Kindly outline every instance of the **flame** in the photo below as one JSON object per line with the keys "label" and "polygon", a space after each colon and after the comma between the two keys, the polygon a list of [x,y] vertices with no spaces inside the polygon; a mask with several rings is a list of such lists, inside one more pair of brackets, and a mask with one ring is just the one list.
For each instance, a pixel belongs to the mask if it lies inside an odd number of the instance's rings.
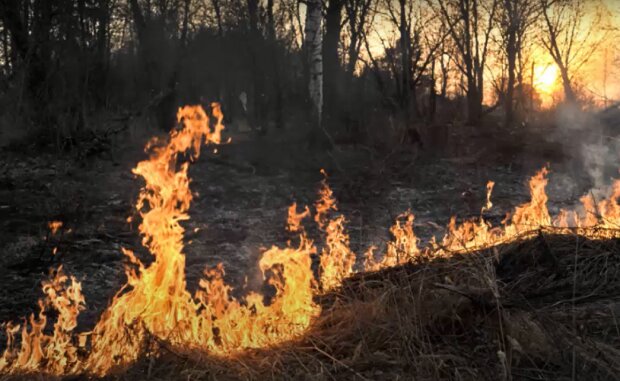
{"label": "flame", "polygon": [[611,186],[610,193],[608,197],[597,202],[591,193],[580,198],[582,211],[570,211],[562,210],[559,215],[554,220],[554,226],[567,229],[571,229],[582,235],[592,238],[615,238],[619,236],[618,230],[620,229],[620,180],[616,180]]}
{"label": "flame", "polygon": [[315,207],[316,213],[314,218],[320,229],[324,229],[327,224],[327,215],[330,210],[336,211],[337,209],[336,201],[333,195],[333,192],[329,186],[327,182],[327,174],[324,169],[319,170],[323,176],[319,190],[319,198],[315,203]]}
{"label": "flame", "polygon": [[[548,168],[543,168],[529,180],[529,186],[531,201],[515,208],[514,213],[506,217],[503,227],[494,227],[482,217],[477,220],[464,221],[459,226],[456,222],[456,217],[452,217],[447,228],[447,232],[442,241],[435,249],[437,255],[447,255],[453,252],[464,252],[507,242],[531,233],[543,227],[551,225],[551,219],[546,204],[548,199],[545,189],[547,183]],[[482,213],[492,207],[491,194],[494,186],[494,182],[488,182],[487,187],[487,197],[485,205],[482,209]]]}
{"label": "flame", "polygon": [[[186,288],[182,221],[187,220],[192,196],[188,174],[189,163],[177,164],[178,155],[187,154],[190,160],[198,159],[202,142],[218,144],[221,140],[222,116],[219,105],[212,104],[212,113],[215,120],[212,129],[206,112],[199,106],[187,106],[180,109],[177,116],[183,128],[171,132],[168,140],[152,139],[147,145],[151,158],[139,163],[132,171],[146,180],[135,207],[142,218],[139,230],[143,237],[142,242],[155,258],[148,268],[130,250],[123,250],[128,261],[126,268],[127,283],[116,295],[91,332],[75,334],[76,319],[83,306],[79,283],[74,281],[66,288],[59,287],[67,280],[65,276],[56,276],[49,284],[45,283],[46,302],[41,302],[39,317],[32,316],[22,329],[20,344],[15,340],[16,326],[7,325],[7,347],[0,362],[0,373],[23,373],[40,372],[58,375],[83,373],[97,375],[104,375],[131,364],[147,350],[147,341],[164,342],[181,350],[201,350],[217,355],[225,355],[246,349],[268,346],[296,337],[306,329],[320,310],[313,300],[316,287],[311,266],[311,255],[317,252],[312,242],[302,235],[299,247],[271,248],[263,253],[259,265],[265,280],[276,291],[268,303],[262,294],[251,293],[238,301],[230,295],[231,288],[223,280],[224,273],[222,265],[206,270],[196,295],[191,295]],[[59,313],[52,337],[43,332],[47,324],[46,309],[48,303]],[[80,345],[89,349],[84,359],[78,355],[70,335],[78,336]]]}
{"label": "flame", "polygon": [[417,244],[418,240],[413,230],[414,215],[409,211],[399,215],[394,225],[389,229],[394,239],[388,243],[386,252],[383,258],[379,261],[374,261],[374,252],[375,248],[371,247],[365,256],[366,260],[364,266],[367,271],[375,271],[383,268],[390,267],[405,263],[413,260],[421,254]]}
{"label": "flame", "polygon": [[[42,287],[46,298],[38,300],[39,312],[36,316],[32,314],[23,326],[10,324],[7,325],[7,346],[3,354],[0,358],[0,373],[9,370],[18,370],[22,372],[41,372],[56,375],[71,373],[75,370],[77,362],[77,349],[72,340],[72,331],[77,327],[77,319],[79,312],[85,309],[85,302],[81,290],[81,284],[73,277],[65,276],[61,266],[56,270],[51,272],[51,279],[43,282]],[[51,335],[44,332],[47,322],[46,312],[49,308],[58,314]],[[15,337],[21,331],[21,345],[17,347]]]}
{"label": "flame", "polygon": [[347,234],[344,226],[346,221],[344,216],[338,216],[328,222],[326,229],[326,244],[321,253],[320,262],[321,275],[320,279],[324,290],[329,290],[336,287],[347,277],[353,274],[353,269],[356,260],[356,256],[354,252],[350,250],[349,243],[349,235]]}
{"label": "flame", "polygon": [[287,230],[291,232],[298,232],[304,229],[301,223],[302,220],[310,215],[310,210],[306,205],[301,213],[297,213],[297,204],[293,203],[288,209]]}
{"label": "flame", "polygon": [[345,228],[346,219],[342,215],[329,219],[329,212],[338,210],[336,200],[333,195],[333,191],[328,184],[326,171],[321,168],[321,173],[323,177],[318,193],[318,198],[315,204],[315,220],[320,230],[325,231],[325,246],[322,251],[320,257],[320,279],[323,290],[329,290],[336,287],[347,277],[353,274],[353,270],[356,260],[356,254],[349,248],[350,239]]}
{"label": "flame", "polygon": [[489,211],[493,206],[491,199],[492,192],[494,188],[495,183],[492,181],[488,181],[486,187],[487,191],[486,192],[486,202],[484,206],[482,207],[481,212],[481,216],[485,211]]}
{"label": "flame", "polygon": [[[223,117],[218,104],[212,104],[213,122],[200,106],[187,106],[179,109],[177,117],[183,128],[172,131],[167,139],[153,139],[146,145],[151,157],[137,164],[133,171],[145,181],[135,207],[143,222],[139,226],[143,244],[155,258],[148,267],[130,250],[123,249],[127,262],[125,269],[127,283],[117,292],[91,332],[76,332],[79,313],[86,308],[79,281],[64,274],[61,266],[42,285],[44,297],[38,301],[39,311],[22,324],[5,323],[6,347],[0,358],[0,374],[103,375],[123,369],[145,354],[156,354],[158,345],[169,346],[180,352],[198,351],[218,356],[227,356],[252,348],[268,347],[300,337],[322,311],[313,299],[317,294],[339,287],[342,281],[354,273],[356,255],[351,249],[344,215],[334,215],[337,204],[324,171],[316,202],[314,219],[325,241],[320,253],[318,282],[312,269],[312,258],[318,250],[307,236],[300,222],[311,213],[307,207],[299,214],[295,203],[288,208],[288,231],[299,233],[299,245],[280,248],[274,246],[263,252],[258,264],[264,281],[272,291],[265,295],[255,291],[236,299],[231,286],[226,283],[223,264],[206,268],[195,295],[190,294],[186,287],[182,221],[189,219],[188,213],[192,198],[188,174],[189,162],[178,163],[179,156],[188,157],[190,162],[199,157],[201,144],[220,144]],[[500,226],[494,226],[482,215],[492,207],[491,198],[494,182],[487,183],[487,197],[479,218],[460,223],[453,217],[442,240],[420,250],[414,230],[414,215],[409,211],[399,216],[390,230],[392,237],[381,260],[375,260],[375,247],[371,246],[365,254],[364,269],[370,271],[414,261],[482,248],[532,235],[541,229],[554,229],[559,232],[574,232],[596,238],[620,237],[620,180],[615,182],[608,197],[597,202],[592,195],[582,197],[581,211],[563,211],[554,219],[549,215],[546,190],[548,170],[544,168],[529,180],[530,201],[517,207]]]}

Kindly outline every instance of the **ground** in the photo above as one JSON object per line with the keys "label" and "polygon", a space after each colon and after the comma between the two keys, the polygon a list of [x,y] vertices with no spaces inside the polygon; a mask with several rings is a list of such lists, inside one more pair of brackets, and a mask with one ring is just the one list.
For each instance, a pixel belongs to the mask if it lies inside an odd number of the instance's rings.
{"label": "ground", "polygon": [[[326,169],[341,211],[346,217],[353,250],[361,255],[370,244],[381,245],[389,238],[388,229],[400,213],[410,210],[416,215],[415,231],[426,242],[432,235],[440,236],[451,215],[466,218],[479,215],[484,200],[487,180],[495,180],[494,207],[484,215],[497,224],[510,209],[528,199],[527,179],[547,163],[551,170],[549,189],[551,214],[560,208],[573,205],[591,185],[587,177],[578,173],[562,148],[530,131],[462,128],[449,137],[447,149],[398,147],[391,152],[377,153],[367,147],[351,146],[338,147],[326,155],[294,149],[283,138],[271,135],[259,136],[231,131],[232,142],[215,153],[207,152],[190,168],[191,188],[195,193],[190,220],[185,223],[188,285],[193,290],[205,266],[223,261],[229,281],[239,289],[256,287],[260,278],[256,263],[261,250],[272,245],[283,245],[291,237],[285,232],[286,208],[293,202],[310,205],[314,200],[322,166]],[[142,151],[149,133],[128,133],[115,141],[111,152],[77,159],[73,154],[38,153],[28,150],[3,149],[0,153],[0,267],[3,275],[0,281],[0,321],[15,321],[35,311],[37,298],[41,296],[40,283],[47,275],[49,266],[62,265],[67,273],[75,276],[82,284],[88,308],[81,317],[83,327],[92,326],[101,310],[124,281],[122,247],[134,250],[145,259],[149,257],[141,246],[137,226],[139,219],[133,207],[141,182],[131,172],[131,168],[147,155]],[[50,235],[48,221],[63,221],[59,234]]]}

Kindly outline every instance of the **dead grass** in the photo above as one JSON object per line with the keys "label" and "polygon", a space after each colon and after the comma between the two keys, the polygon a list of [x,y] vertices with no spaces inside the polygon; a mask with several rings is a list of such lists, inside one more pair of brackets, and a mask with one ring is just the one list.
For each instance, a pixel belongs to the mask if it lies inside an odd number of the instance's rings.
{"label": "dead grass", "polygon": [[310,331],[298,341],[275,348],[251,351],[234,358],[217,358],[199,354],[181,354],[162,343],[153,342],[154,353],[121,374],[106,377],[111,380],[411,380],[614,380],[620,372],[620,240],[590,240],[577,235],[559,235],[541,232],[537,237],[466,254],[414,263],[373,273],[361,273],[346,281],[341,288],[320,298],[323,312]]}
{"label": "dead grass", "polygon": [[541,233],[538,237],[476,252],[416,263],[372,273],[357,274],[338,290],[321,298],[323,312],[308,334],[297,342],[266,350],[251,351],[233,359],[179,355],[161,345],[158,356],[146,359],[125,373],[109,378],[116,380],[279,380],[437,380],[613,380],[620,371],[620,240],[595,241],[581,237]]}

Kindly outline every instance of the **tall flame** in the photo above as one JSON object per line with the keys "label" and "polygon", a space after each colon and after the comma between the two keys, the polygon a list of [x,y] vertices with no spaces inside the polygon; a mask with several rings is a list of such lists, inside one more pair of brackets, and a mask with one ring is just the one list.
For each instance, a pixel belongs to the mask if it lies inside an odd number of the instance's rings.
{"label": "tall flame", "polygon": [[145,351],[149,337],[183,350],[202,350],[219,356],[250,348],[269,346],[295,337],[305,330],[320,310],[313,300],[315,284],[311,267],[311,256],[316,250],[312,242],[302,236],[299,247],[271,248],[263,253],[258,265],[266,281],[276,291],[267,303],[261,294],[251,293],[239,301],[231,297],[231,289],[223,280],[223,266],[205,270],[205,278],[200,281],[200,290],[193,296],[186,290],[185,259],[183,252],[183,228],[179,222],[189,219],[188,212],[192,196],[189,186],[188,163],[177,164],[178,155],[187,153],[191,160],[199,158],[201,143],[220,143],[223,128],[220,107],[213,103],[212,111],[215,121],[212,129],[206,112],[200,106],[180,108],[177,117],[184,128],[172,131],[167,141],[153,139],[147,146],[151,153],[150,158],[137,164],[134,173],[144,178],[145,184],[135,205],[142,218],[139,229],[143,237],[143,244],[154,255],[154,262],[147,267],[129,250],[123,250],[130,264],[126,267],[127,283],[116,295],[92,331],[79,334],[81,344],[88,348],[88,356],[80,358],[71,338],[79,311],[84,307],[79,285],[74,278],[68,287],[61,288],[67,278],[59,275],[43,285],[49,303],[59,314],[51,337],[43,331],[47,323],[45,303],[40,301],[40,313],[23,326],[19,346],[14,336],[20,328],[11,324],[7,328],[7,347],[0,361],[0,373],[21,373],[40,372],[58,375],[82,373],[102,375],[131,364]]}
{"label": "tall flame", "polygon": [[350,239],[345,228],[346,219],[342,215],[329,219],[329,212],[338,210],[336,200],[333,195],[333,192],[327,182],[327,173],[321,168],[321,172],[324,177],[321,182],[321,186],[318,193],[318,199],[315,204],[315,220],[320,230],[324,230],[325,234],[325,246],[321,252],[320,261],[320,279],[323,290],[329,290],[336,287],[346,278],[352,274],[356,259],[356,255],[349,247]]}

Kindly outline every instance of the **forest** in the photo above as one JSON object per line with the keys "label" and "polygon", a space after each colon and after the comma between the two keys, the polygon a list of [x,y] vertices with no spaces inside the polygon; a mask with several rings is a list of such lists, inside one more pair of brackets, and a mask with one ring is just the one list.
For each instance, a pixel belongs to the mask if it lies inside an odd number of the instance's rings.
{"label": "forest", "polygon": [[221,102],[228,123],[262,134],[291,130],[320,130],[312,135],[319,143],[331,145],[342,142],[376,142],[373,125],[390,123],[395,135],[386,144],[412,139],[420,144],[436,125],[460,121],[475,126],[487,115],[499,110],[506,126],[532,121],[532,115],[566,101],[589,107],[609,107],[618,96],[617,4],[599,1],[501,0],[466,1],[456,0],[346,0],[326,2],[298,1],[195,1],[9,1],[1,6],[1,103],[3,111],[2,141],[25,140],[51,145],[61,151],[73,149],[104,125],[121,124],[139,117],[164,130],[172,128],[178,105]]}
{"label": "forest", "polygon": [[620,371],[620,4],[614,0],[1,0],[0,5],[0,380],[457,380],[615,380]]}

